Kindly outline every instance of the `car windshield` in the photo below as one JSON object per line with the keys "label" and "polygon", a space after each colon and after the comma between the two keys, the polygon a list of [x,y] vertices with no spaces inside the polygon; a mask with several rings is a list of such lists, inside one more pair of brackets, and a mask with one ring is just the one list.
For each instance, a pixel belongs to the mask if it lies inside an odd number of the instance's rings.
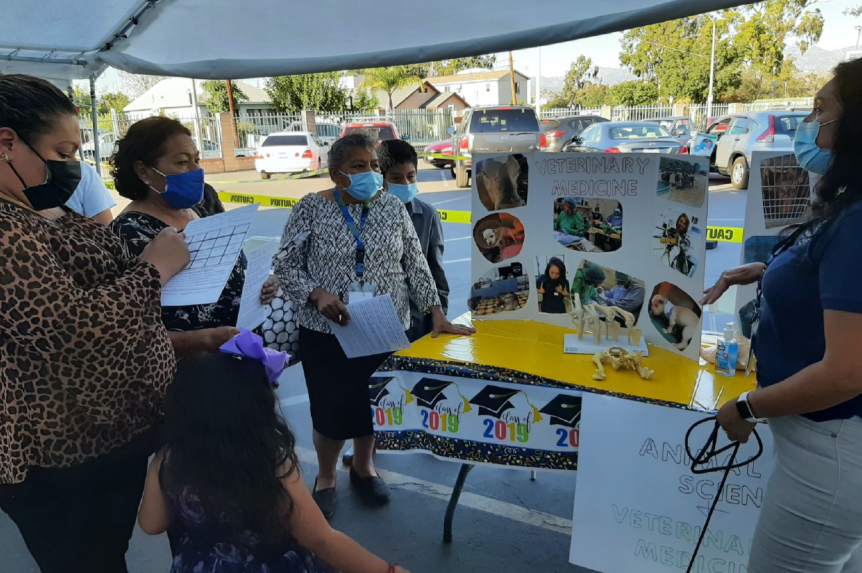
{"label": "car windshield", "polygon": [[534,111],[517,109],[497,110],[476,110],[472,115],[470,133],[493,133],[538,132],[540,128]]}
{"label": "car windshield", "polygon": [[348,127],[345,131],[345,135],[349,135],[358,133],[362,133],[377,141],[387,141],[396,139],[393,132],[392,128],[388,126],[363,126],[361,127]]}
{"label": "car windshield", "polygon": [[624,139],[661,138],[670,137],[669,133],[661,126],[653,125],[639,125],[637,126],[614,127],[609,130],[611,139],[619,140]]}
{"label": "car windshield", "polygon": [[786,135],[791,138],[795,138],[795,134],[798,124],[803,120],[805,116],[776,116],[774,121],[775,133],[779,135]]}
{"label": "car windshield", "polygon": [[308,146],[307,137],[304,135],[273,135],[266,138],[261,147],[286,146]]}
{"label": "car windshield", "polygon": [[549,131],[554,130],[561,125],[559,121],[551,119],[547,119],[541,121],[540,127],[542,132],[546,132]]}

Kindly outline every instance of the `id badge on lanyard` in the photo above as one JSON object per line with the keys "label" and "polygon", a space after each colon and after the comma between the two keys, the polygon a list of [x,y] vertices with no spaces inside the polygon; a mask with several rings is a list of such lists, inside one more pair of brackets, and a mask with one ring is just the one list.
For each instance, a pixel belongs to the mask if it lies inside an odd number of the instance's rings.
{"label": "id badge on lanyard", "polygon": [[361,233],[367,220],[369,208],[368,204],[364,205],[359,224],[357,227],[346,205],[343,201],[336,187],[333,191],[334,197],[345,220],[347,226],[357,243],[355,272],[358,280],[352,282],[349,289],[347,304],[351,304],[372,298],[374,297],[374,285],[369,282],[364,280],[365,262],[365,245],[361,237]]}

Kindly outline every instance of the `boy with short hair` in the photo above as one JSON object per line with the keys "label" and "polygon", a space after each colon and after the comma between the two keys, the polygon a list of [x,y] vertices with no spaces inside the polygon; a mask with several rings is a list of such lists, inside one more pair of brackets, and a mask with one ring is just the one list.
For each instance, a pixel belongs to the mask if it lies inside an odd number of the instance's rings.
{"label": "boy with short hair", "polygon": [[[444,315],[448,310],[449,285],[442,265],[444,248],[443,235],[440,215],[434,207],[416,198],[418,191],[417,183],[418,157],[412,145],[402,140],[381,141],[379,151],[381,171],[384,177],[384,186],[389,192],[403,201],[412,220],[436,284]],[[423,315],[411,298],[411,327],[407,332],[408,339],[412,342],[433,331],[431,315]]]}

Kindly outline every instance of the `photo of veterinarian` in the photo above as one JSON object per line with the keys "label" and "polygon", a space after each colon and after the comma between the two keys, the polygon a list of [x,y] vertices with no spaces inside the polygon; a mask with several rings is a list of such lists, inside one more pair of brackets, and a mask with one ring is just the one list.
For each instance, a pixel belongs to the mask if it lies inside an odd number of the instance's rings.
{"label": "photo of veterinarian", "polygon": [[525,157],[519,154],[505,156],[493,157],[477,162],[475,169],[475,183],[479,199],[488,212],[521,207],[527,205],[528,195],[528,163]]}
{"label": "photo of veterinarian", "polygon": [[618,201],[607,199],[590,199],[568,197],[556,199],[553,204],[553,228],[554,238],[563,246],[572,250],[584,252],[611,252],[620,249],[622,245],[622,206]]}
{"label": "photo of veterinarian", "polygon": [[516,257],[521,252],[525,238],[525,231],[523,223],[516,217],[503,213],[486,216],[477,222],[473,230],[473,237],[476,245],[480,252],[488,261],[495,263]]}
{"label": "photo of veterinarian", "polygon": [[529,297],[529,277],[525,274],[521,263],[513,263],[509,265],[497,267],[488,272],[472,285],[470,297],[468,301],[468,307],[474,316],[485,316],[518,310],[524,307]]}
{"label": "photo of veterinarian", "polygon": [[731,440],[748,441],[757,422],[767,422],[775,444],[776,457],[753,538],[748,565],[749,573],[794,573],[801,570],[817,573],[857,573],[862,570],[862,403],[862,288],[862,171],[858,168],[862,149],[862,58],[837,65],[832,79],[816,95],[813,112],[795,127],[794,152],[801,167],[820,175],[811,218],[784,236],[768,265],[753,263],[726,271],[706,294],[701,304],[713,304],[733,285],[761,285],[760,318],[752,343],[757,362],[757,389],[730,400],[718,411],[718,421]]}
{"label": "photo of veterinarian", "polygon": [[702,249],[704,237],[703,231],[698,217],[689,214],[675,209],[667,209],[659,218],[655,225],[656,229],[653,239],[653,252],[663,264],[689,277],[693,276],[697,269],[700,261],[697,255]]}
{"label": "photo of veterinarian", "polygon": [[659,333],[678,350],[682,351],[686,349],[699,331],[702,311],[693,298],[680,288],[668,282],[663,282],[655,287],[650,298],[649,307],[649,314],[651,321]]}
{"label": "photo of veterinarian", "polygon": [[538,295],[540,312],[551,314],[565,314],[570,308],[570,285],[568,281],[564,255],[548,257],[536,257],[537,276],[536,285]]}

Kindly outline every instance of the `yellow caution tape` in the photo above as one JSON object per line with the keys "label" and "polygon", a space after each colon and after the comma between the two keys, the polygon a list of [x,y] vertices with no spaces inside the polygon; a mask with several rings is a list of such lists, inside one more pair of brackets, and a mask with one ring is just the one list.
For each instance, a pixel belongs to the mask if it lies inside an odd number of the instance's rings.
{"label": "yellow caution tape", "polygon": [[471,160],[471,157],[434,153],[421,152],[416,155],[427,157],[438,158],[443,159],[458,160],[467,161]]}
{"label": "yellow caution tape", "polygon": [[714,241],[737,243],[741,243],[743,239],[744,229],[742,228],[726,227],[715,227],[711,226],[707,228],[707,240]]}

